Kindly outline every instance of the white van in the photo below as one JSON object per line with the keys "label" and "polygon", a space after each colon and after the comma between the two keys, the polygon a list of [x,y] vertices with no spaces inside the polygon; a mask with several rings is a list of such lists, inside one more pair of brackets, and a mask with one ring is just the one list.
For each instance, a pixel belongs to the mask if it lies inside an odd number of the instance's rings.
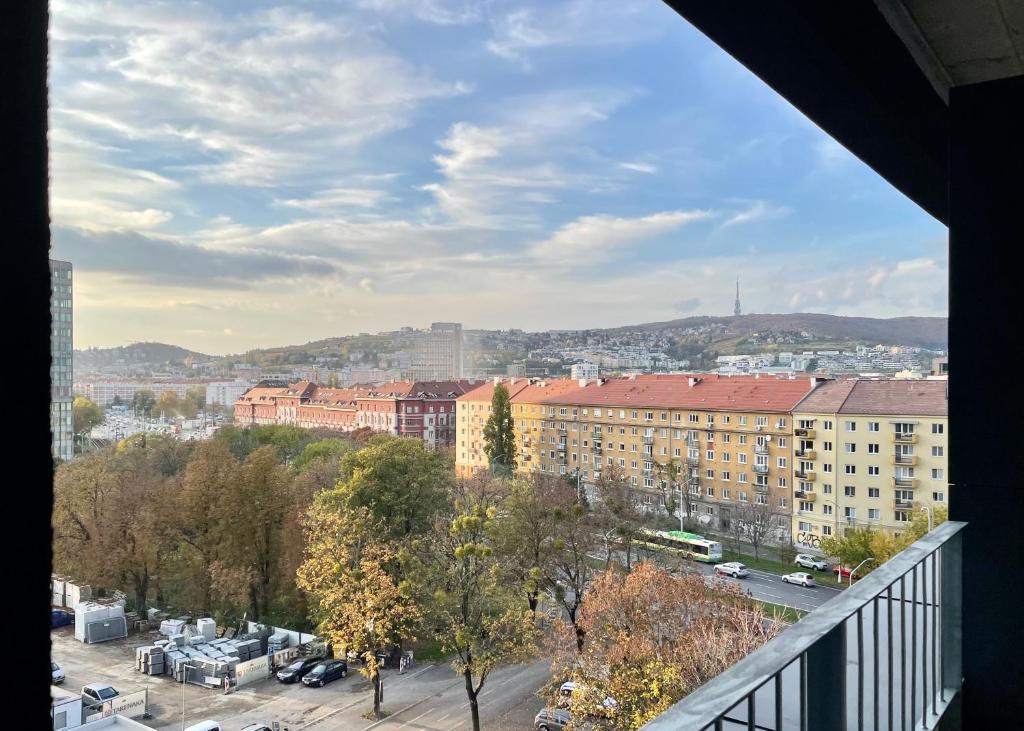
{"label": "white van", "polygon": [[185,731],[222,731],[222,728],[219,722],[210,720],[205,720],[186,728]]}

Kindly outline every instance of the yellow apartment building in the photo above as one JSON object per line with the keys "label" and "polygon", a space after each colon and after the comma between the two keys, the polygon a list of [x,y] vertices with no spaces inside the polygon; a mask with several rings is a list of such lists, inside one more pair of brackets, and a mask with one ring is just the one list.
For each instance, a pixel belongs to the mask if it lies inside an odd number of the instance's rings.
{"label": "yellow apartment building", "polygon": [[897,532],[923,510],[945,505],[949,499],[947,479],[948,396],[946,380],[892,380],[848,379],[826,382],[801,401],[794,410],[795,433],[794,454],[796,489],[794,494],[793,537],[800,549],[819,550],[822,537],[842,534],[851,527],[869,527]]}
{"label": "yellow apartment building", "polygon": [[792,453],[793,426],[791,409],[823,379],[764,376],[674,375],[641,375],[589,381],[532,405],[539,409],[539,427],[527,436],[537,438],[536,468],[553,475],[576,475],[590,491],[603,468],[614,463],[636,489],[642,507],[652,511],[663,510],[666,486],[660,466],[673,462],[683,470],[684,483],[677,488],[691,492],[694,516],[711,529],[725,530],[738,507],[750,504],[770,505],[778,531],[776,540],[790,536],[793,476]]}

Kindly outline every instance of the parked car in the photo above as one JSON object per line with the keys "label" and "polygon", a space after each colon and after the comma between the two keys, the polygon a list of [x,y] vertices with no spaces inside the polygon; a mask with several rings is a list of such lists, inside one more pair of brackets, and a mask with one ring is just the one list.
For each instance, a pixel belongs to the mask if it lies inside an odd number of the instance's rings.
{"label": "parked car", "polygon": [[318,665],[325,660],[322,658],[302,658],[294,661],[278,672],[277,675],[278,680],[283,683],[294,683],[298,682]]}
{"label": "parked car", "polygon": [[301,678],[303,684],[309,687],[321,687],[334,680],[346,677],[348,666],[344,661],[338,660],[323,660]]}
{"label": "parked car", "polygon": [[815,583],[813,578],[811,575],[804,572],[797,572],[785,575],[781,578],[784,583],[788,583],[797,584],[806,587],[814,587]]}
{"label": "parked car", "polygon": [[211,720],[205,720],[187,727],[184,731],[221,731],[221,726],[219,722]]}
{"label": "parked car", "polygon": [[59,666],[57,663],[51,661],[51,683],[58,685],[65,681],[65,673]]}
{"label": "parked car", "polygon": [[[559,689],[559,701],[560,705],[568,705],[574,692],[578,691],[579,687],[574,681],[567,681],[562,684]],[[617,707],[617,703],[612,697],[606,697],[603,702],[604,708],[610,710]]]}
{"label": "parked car", "polygon": [[94,683],[83,686],[81,693],[83,704],[89,707],[94,707],[102,705],[105,702],[119,696],[118,691],[108,684],[104,683]]}
{"label": "parked car", "polygon": [[718,575],[727,575],[736,578],[744,578],[749,576],[749,570],[745,565],[739,562],[728,562],[719,564],[714,567],[714,573]]}
{"label": "parked car", "polygon": [[254,724],[248,725],[242,728],[241,731],[274,731],[269,725],[261,723]]}
{"label": "parked car", "polygon": [[828,570],[829,564],[821,558],[808,554],[797,554],[793,563],[803,568],[812,569],[820,571],[824,571]]}
{"label": "parked car", "polygon": [[51,609],[51,629],[72,624],[74,621],[74,614],[70,612],[60,609]]}
{"label": "parked car", "polygon": [[[832,568],[832,571],[840,581],[844,579],[849,579],[851,573],[851,569],[850,567],[838,565]],[[854,576],[853,581],[855,582],[861,578],[860,576]]]}
{"label": "parked car", "polygon": [[557,708],[543,708],[536,714],[534,722],[534,728],[540,731],[560,731],[568,725],[571,719],[571,716],[568,710]]}

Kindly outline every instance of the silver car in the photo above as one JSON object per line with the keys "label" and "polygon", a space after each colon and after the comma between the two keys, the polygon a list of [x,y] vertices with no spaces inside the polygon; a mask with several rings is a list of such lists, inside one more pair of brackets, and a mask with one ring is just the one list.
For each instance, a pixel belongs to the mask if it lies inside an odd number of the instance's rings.
{"label": "silver car", "polygon": [[544,708],[536,714],[533,727],[539,731],[560,731],[568,725],[571,719],[571,716],[568,710],[557,708]]}
{"label": "silver car", "polygon": [[808,554],[797,554],[794,560],[794,564],[803,568],[812,569],[820,571],[824,571],[828,570],[828,563],[821,558]]}
{"label": "silver car", "polygon": [[745,565],[739,562],[724,562],[726,563],[717,564],[714,569],[715,574],[731,576],[735,578],[744,578],[749,576],[749,570]]}

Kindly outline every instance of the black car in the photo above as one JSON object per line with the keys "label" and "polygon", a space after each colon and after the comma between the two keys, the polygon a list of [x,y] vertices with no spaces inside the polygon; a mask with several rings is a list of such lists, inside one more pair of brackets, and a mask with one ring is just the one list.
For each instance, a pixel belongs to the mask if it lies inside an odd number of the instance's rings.
{"label": "black car", "polygon": [[299,681],[319,664],[324,661],[323,658],[300,658],[291,663],[277,673],[278,680],[283,683],[294,683]]}
{"label": "black car", "polygon": [[346,662],[339,660],[323,660],[302,677],[302,683],[310,687],[320,687],[336,679],[346,677],[348,667]]}

